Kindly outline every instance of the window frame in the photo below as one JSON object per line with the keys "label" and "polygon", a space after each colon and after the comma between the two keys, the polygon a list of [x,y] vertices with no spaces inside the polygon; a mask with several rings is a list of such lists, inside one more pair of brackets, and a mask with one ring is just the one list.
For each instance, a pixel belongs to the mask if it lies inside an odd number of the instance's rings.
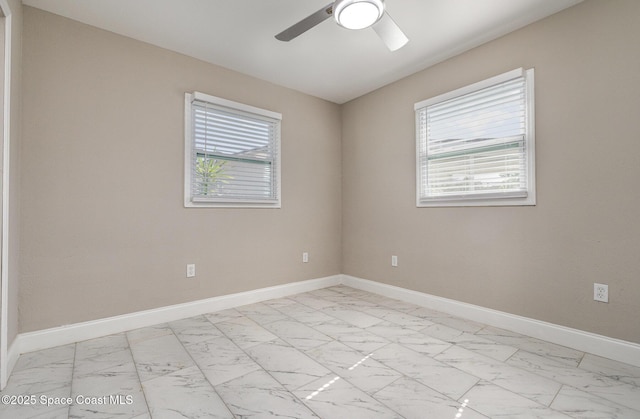
{"label": "window frame", "polygon": [[[197,91],[192,93],[185,93],[185,139],[184,144],[185,148],[184,159],[184,207],[189,208],[281,208],[282,204],[281,177],[281,126],[282,114],[272,111],[202,93]],[[249,114],[262,119],[270,119],[276,122],[276,132],[273,139],[276,153],[273,163],[275,167],[272,185],[276,190],[276,198],[271,200],[263,199],[249,199],[224,197],[206,200],[194,198],[192,190],[193,176],[193,156],[194,126],[192,118],[193,114],[193,101],[204,101],[238,115]]]}
{"label": "window frame", "polygon": [[[535,123],[534,72],[533,68],[526,70],[519,68],[458,89],[418,102],[414,105],[416,137],[416,207],[422,207],[511,206],[536,206],[535,161]],[[419,111],[429,106],[462,96],[493,86],[504,83],[523,76],[525,83],[525,131],[524,138],[526,174],[527,180],[526,196],[512,197],[507,193],[503,194],[489,193],[463,197],[421,197],[423,182],[421,167],[421,144]]]}

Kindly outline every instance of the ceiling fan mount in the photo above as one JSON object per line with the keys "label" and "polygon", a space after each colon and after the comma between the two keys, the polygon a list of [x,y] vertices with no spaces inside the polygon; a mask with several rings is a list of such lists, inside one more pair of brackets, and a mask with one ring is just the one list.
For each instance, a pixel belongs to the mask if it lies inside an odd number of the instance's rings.
{"label": "ceiling fan mount", "polygon": [[283,31],[275,36],[277,40],[288,42],[332,16],[338,25],[348,29],[357,30],[372,27],[391,52],[405,45],[409,41],[406,36],[386,11],[384,0],[336,0]]}

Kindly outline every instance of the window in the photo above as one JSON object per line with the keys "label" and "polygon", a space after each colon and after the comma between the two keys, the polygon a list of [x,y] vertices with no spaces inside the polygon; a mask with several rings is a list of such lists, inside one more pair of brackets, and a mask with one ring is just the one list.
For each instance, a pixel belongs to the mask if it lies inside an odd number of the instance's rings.
{"label": "window", "polygon": [[238,207],[280,207],[280,136],[281,114],[196,92],[186,94],[185,105],[185,207],[210,207],[215,206]]}
{"label": "window", "polygon": [[417,169],[417,207],[443,206],[474,206],[535,205],[535,195],[533,69],[527,70],[518,69],[454,91],[415,104],[416,121]]}

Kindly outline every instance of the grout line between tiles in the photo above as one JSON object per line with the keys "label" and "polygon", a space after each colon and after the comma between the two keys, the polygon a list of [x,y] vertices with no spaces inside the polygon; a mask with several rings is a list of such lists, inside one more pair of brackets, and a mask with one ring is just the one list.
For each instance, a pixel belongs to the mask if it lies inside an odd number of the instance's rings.
{"label": "grout line between tiles", "polygon": [[[322,417],[317,413],[317,412],[312,409],[295,395],[292,391],[290,391],[281,383],[274,376],[252,357],[242,348],[238,345],[228,336],[222,330],[218,329],[226,338],[236,346],[248,357],[259,366],[261,370],[267,374],[280,385],[296,400],[302,404],[306,408],[314,414],[320,418]],[[291,345],[279,336],[273,332],[269,331],[269,332],[273,334],[284,342],[291,346],[293,348],[297,350],[299,350]],[[255,371],[253,371],[238,377],[237,377],[232,380],[238,379]],[[267,343],[271,341],[266,341],[268,342],[264,342],[262,343]],[[224,384],[225,383],[221,383],[220,385]],[[226,402],[225,400],[225,405],[227,405]],[[247,317],[245,316],[243,315],[243,317]],[[255,345],[253,346],[257,346],[259,345]],[[215,391],[215,386],[214,389]]]}
{"label": "grout line between tiles", "polygon": [[152,417],[150,408],[142,382],[133,353],[131,347],[131,343],[129,339],[128,335],[125,331],[124,336],[127,341],[127,348],[131,356],[132,361],[140,387],[141,392],[143,396],[147,411],[150,417]]}
{"label": "grout line between tiles", "polygon": [[551,401],[548,406],[550,409],[551,407],[552,403],[553,404],[560,393],[561,391],[565,386],[566,385],[562,384],[561,385]]}
{"label": "grout line between tiles", "polygon": [[[224,405],[234,418],[238,418],[237,417],[230,408],[228,404],[224,398],[220,395],[215,387],[209,380],[207,376],[193,357],[191,353],[187,348],[184,343],[177,335],[174,330],[168,322],[167,324],[169,328],[194,364],[199,371],[215,393],[223,403]],[[234,344],[236,343],[227,337],[222,330],[218,329],[205,315],[202,316],[210,323],[213,328],[217,330],[226,338]],[[213,340],[220,337],[213,337],[204,341]],[[243,377],[247,373],[237,378]],[[237,347],[241,350],[243,349]]]}
{"label": "grout line between tiles", "polygon": [[[72,365],[71,379],[70,386],[69,397],[73,398],[74,380],[76,367],[77,347],[78,343],[77,342],[73,344],[74,346],[74,351]],[[67,407],[67,416],[70,416],[71,410],[71,404],[65,407]]]}

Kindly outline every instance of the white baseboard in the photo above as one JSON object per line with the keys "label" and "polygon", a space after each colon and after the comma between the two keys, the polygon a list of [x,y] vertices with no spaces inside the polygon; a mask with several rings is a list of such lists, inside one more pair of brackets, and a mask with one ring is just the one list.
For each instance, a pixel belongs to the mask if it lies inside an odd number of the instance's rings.
{"label": "white baseboard", "polygon": [[333,276],[296,282],[200,300],[101,319],[19,334],[14,341],[9,351],[10,374],[20,354],[45,349],[131,330],[186,318],[267,300],[285,297],[291,295],[315,290],[340,284],[342,280],[341,274]]}
{"label": "white baseboard", "polygon": [[640,344],[624,341],[478,306],[403,288],[347,275],[337,275],[328,277],[291,283],[154,309],[32,332],[20,333],[8,349],[8,376],[16,363],[20,354],[54,347],[172,321],[258,302],[287,296],[341,284],[425,307],[519,333],[640,367]]}
{"label": "white baseboard", "polygon": [[347,286],[371,292],[475,321],[540,339],[557,344],[640,367],[640,344],[629,342],[575,329],[466,303],[386,284],[342,274],[342,283]]}

